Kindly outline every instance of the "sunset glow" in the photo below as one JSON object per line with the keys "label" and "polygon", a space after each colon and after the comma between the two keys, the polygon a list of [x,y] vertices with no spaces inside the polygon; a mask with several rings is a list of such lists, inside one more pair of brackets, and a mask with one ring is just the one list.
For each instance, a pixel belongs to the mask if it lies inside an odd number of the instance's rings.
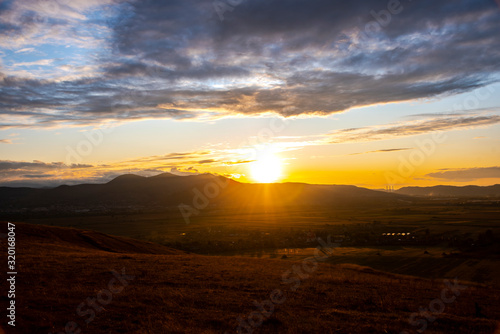
{"label": "sunset glow", "polygon": [[[500,28],[500,9],[494,1],[463,0],[450,11],[446,4],[436,6],[430,16],[424,2],[406,2],[388,10],[386,2],[337,3],[320,0],[294,2],[288,7],[259,0],[218,7],[210,1],[40,1],[8,0],[1,5],[0,24],[6,32],[0,36],[0,185],[42,187],[91,182],[103,183],[127,172],[150,177],[167,171],[179,175],[202,174],[226,175],[242,182],[300,182],[326,184],[351,184],[371,188],[437,185],[489,185],[500,183],[500,101],[499,40],[495,34]],[[247,152],[272,143],[280,159],[248,157]],[[432,139],[439,134],[443,140]]]}

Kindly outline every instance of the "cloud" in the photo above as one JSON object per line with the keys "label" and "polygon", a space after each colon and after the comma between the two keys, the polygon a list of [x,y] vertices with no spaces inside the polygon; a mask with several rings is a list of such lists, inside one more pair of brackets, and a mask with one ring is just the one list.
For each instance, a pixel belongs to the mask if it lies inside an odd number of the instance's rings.
{"label": "cloud", "polygon": [[191,167],[184,169],[180,169],[176,167],[170,169],[170,172],[176,175],[182,176],[197,175],[201,173],[195,168]]}
{"label": "cloud", "polygon": [[232,165],[245,164],[254,162],[256,160],[240,160],[236,161],[230,161],[224,163],[227,165]]}
{"label": "cloud", "polygon": [[217,162],[217,160],[213,159],[204,159],[206,160],[202,160],[198,161],[198,164],[211,164],[215,162]]}
{"label": "cloud", "polygon": [[26,48],[20,49],[14,52],[17,53],[30,53],[35,52],[35,48],[31,47],[30,48]]}
{"label": "cloud", "polygon": [[5,171],[9,171],[28,170],[32,169],[43,170],[57,169],[66,166],[60,162],[46,163],[41,161],[35,160],[31,162],[12,161],[6,160],[0,160],[0,172]]}
{"label": "cloud", "polygon": [[500,115],[492,114],[484,114],[486,115],[451,116],[426,119],[411,122],[397,123],[381,126],[375,126],[359,128],[354,128],[339,130],[328,135],[328,141],[331,143],[340,143],[368,141],[383,140],[406,136],[413,136],[438,131],[447,131],[473,128],[492,125],[500,123]]}
{"label": "cloud", "polygon": [[46,66],[52,64],[54,61],[54,59],[42,59],[40,60],[35,61],[31,62],[21,62],[14,64],[15,67],[26,66]]}
{"label": "cloud", "polygon": [[[92,59],[91,68],[76,70],[75,64],[59,64],[56,60],[50,65],[54,70],[73,69],[73,74],[64,73],[55,79],[49,72],[37,77],[29,73],[0,68],[0,102],[3,114],[10,116],[0,127],[53,126],[64,124],[87,124],[112,119],[120,121],[157,118],[186,119],[213,119],[237,114],[251,116],[270,112],[286,116],[309,115],[327,115],[362,106],[458,94],[491,84],[498,78],[500,13],[495,3],[487,0],[433,1],[404,2],[402,13],[391,16],[391,22],[375,32],[367,33],[365,28],[375,20],[371,14],[387,8],[387,0],[362,1],[290,0],[285,4],[279,1],[255,0],[242,2],[220,20],[211,0],[156,0],[117,2],[99,1],[49,2],[38,0],[4,2],[0,17],[6,38],[0,40],[0,47],[29,49],[41,43],[60,43],[87,50],[74,58],[93,53],[88,50],[101,50],[101,56]],[[109,20],[89,19],[102,12],[114,18]],[[42,59],[23,63],[37,63]]]}
{"label": "cloud", "polygon": [[410,150],[414,148],[392,148],[390,149],[383,149],[371,151],[369,151],[358,153],[353,153],[348,155],[357,155],[375,153],[383,153],[392,152]]}
{"label": "cloud", "polygon": [[[30,162],[28,161],[22,161],[0,160],[0,179],[2,180],[1,185],[9,184],[14,181],[21,181],[27,179],[47,179],[51,182],[58,179],[67,178],[71,176],[79,175],[85,177],[92,173],[99,173],[99,170],[93,171],[89,170],[94,166],[86,164],[78,164],[68,165],[62,162],[49,162],[51,163],[35,160]],[[82,172],[87,169],[87,172]]]}
{"label": "cloud", "polygon": [[76,169],[83,168],[91,168],[95,166],[88,164],[73,164],[69,166],[71,167],[70,168]]}
{"label": "cloud", "polygon": [[0,139],[0,144],[12,144],[12,140],[8,139]]}
{"label": "cloud", "polygon": [[[94,166],[86,164],[78,164],[68,165],[61,162],[53,162],[49,163],[36,160],[31,162],[23,161],[0,160],[0,186],[23,187],[54,187],[63,184],[67,184],[71,185],[85,183],[103,183],[109,181],[119,175],[128,173],[131,169],[122,170],[113,166]],[[133,173],[141,170],[133,169]]]}
{"label": "cloud", "polygon": [[198,167],[205,166],[213,167],[218,165],[222,166],[228,153],[223,150],[218,151],[200,150],[189,152],[175,152],[167,154],[143,157],[106,164],[95,165],[82,163],[31,161],[22,161],[0,160],[0,185],[22,185],[51,186],[63,184],[72,184],[88,182],[105,182],[119,175],[130,173],[136,173],[145,176],[149,176],[171,170],[179,175],[186,175],[199,174]]}
{"label": "cloud", "polygon": [[19,53],[32,52],[35,46],[47,43],[86,46],[90,43],[98,43],[96,38],[90,34],[86,26],[77,28],[75,24],[89,24],[87,25],[97,24],[97,21],[89,22],[86,15],[91,9],[112,3],[108,0],[99,1],[60,1],[30,0],[15,0],[13,1],[4,1],[0,6],[0,25],[3,33],[0,37],[0,46],[11,49],[22,49],[15,51]]}
{"label": "cloud", "polygon": [[[156,163],[167,162],[174,165],[175,161],[185,163],[190,163],[213,153],[212,151],[204,150],[199,151],[187,152],[176,152],[163,155],[158,155],[138,158],[126,161],[124,163],[140,164],[153,163],[158,164]],[[202,163],[213,162],[216,160],[210,159],[201,159]]]}
{"label": "cloud", "polygon": [[23,175],[23,177],[31,179],[32,178],[47,178],[52,177],[51,175],[41,174],[36,174],[34,175]]}
{"label": "cloud", "polygon": [[478,167],[474,168],[452,169],[448,169],[437,172],[427,174],[426,176],[430,177],[444,180],[457,181],[470,181],[479,179],[490,178],[500,178],[500,167],[497,166],[493,167]]}

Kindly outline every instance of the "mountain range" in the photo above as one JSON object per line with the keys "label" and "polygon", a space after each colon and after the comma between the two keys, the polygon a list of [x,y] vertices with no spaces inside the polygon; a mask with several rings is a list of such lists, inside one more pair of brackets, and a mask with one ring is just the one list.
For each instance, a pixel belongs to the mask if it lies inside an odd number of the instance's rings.
{"label": "mountain range", "polygon": [[64,185],[49,189],[0,187],[0,209],[26,207],[72,206],[83,207],[136,205],[145,206],[176,206],[183,204],[194,207],[219,206],[284,205],[316,205],[377,204],[405,200],[409,200],[409,196],[378,191],[347,185],[316,185],[301,183],[256,184],[242,183],[224,177],[207,174],[184,176],[180,176],[168,173],[165,173],[150,177],[145,177],[131,174],[121,175],[107,183],[101,184],[83,184],[70,186]]}
{"label": "mountain range", "polygon": [[312,205],[372,205],[391,204],[418,200],[414,197],[500,197],[500,185],[486,187],[472,186],[459,187],[451,186],[417,187],[405,187],[391,193],[346,185],[318,185],[298,183],[253,184],[240,182],[220,176],[209,174],[182,176],[169,173],[163,173],[152,177],[145,177],[132,174],[121,175],[104,184],[96,184],[64,185],[53,188],[22,188],[0,187],[0,210],[4,211],[15,208],[66,207],[91,208],[102,206],[109,207],[137,206],[148,207],[154,206],[169,207],[184,205],[198,209],[208,207],[238,207],[261,206]]}
{"label": "mountain range", "polygon": [[500,197],[500,184],[489,186],[477,186],[471,185],[459,187],[457,186],[447,186],[441,185],[429,187],[404,187],[396,191],[397,194],[413,196],[438,197],[467,197],[471,198],[486,197]]}

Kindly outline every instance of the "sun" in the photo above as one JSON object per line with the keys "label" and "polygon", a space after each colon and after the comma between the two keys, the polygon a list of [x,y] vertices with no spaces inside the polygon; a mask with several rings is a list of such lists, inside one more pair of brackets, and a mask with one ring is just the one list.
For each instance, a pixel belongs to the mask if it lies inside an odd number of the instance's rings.
{"label": "sun", "polygon": [[255,161],[251,163],[250,168],[251,175],[254,180],[260,183],[269,183],[277,181],[281,177],[282,173],[282,165],[280,160],[275,155],[271,154],[267,154],[267,155],[260,157]]}

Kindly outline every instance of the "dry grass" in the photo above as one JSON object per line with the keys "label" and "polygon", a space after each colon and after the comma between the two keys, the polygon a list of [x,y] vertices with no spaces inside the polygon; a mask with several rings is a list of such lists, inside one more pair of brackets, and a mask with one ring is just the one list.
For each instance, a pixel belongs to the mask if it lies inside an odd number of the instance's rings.
{"label": "dry grass", "polygon": [[[63,333],[65,324],[70,321],[78,323],[84,333],[225,333],[235,333],[238,326],[237,317],[246,318],[257,309],[252,302],[268,300],[272,291],[278,288],[284,292],[287,301],[276,306],[274,312],[254,333],[399,333],[404,330],[412,333],[418,328],[407,323],[410,315],[421,307],[428,308],[430,302],[441,295],[443,282],[385,273],[358,266],[321,264],[308,277],[303,279],[295,292],[290,290],[294,284],[282,282],[282,275],[294,266],[302,266],[301,262],[233,257],[210,257],[180,253],[160,246],[93,233],[90,239],[81,238],[78,230],[17,224],[18,269],[17,296],[17,333]],[[479,285],[469,285],[428,327],[425,333],[493,333],[500,318],[500,291],[496,288]],[[122,270],[135,277],[121,293],[113,295],[113,300],[87,325],[76,312],[78,305],[107,287],[113,277],[112,270]],[[476,317],[475,302],[481,306],[484,317]],[[6,328],[6,320],[2,319],[1,327]],[[146,254],[149,246],[154,254]],[[1,223],[2,232],[7,227]]]}

